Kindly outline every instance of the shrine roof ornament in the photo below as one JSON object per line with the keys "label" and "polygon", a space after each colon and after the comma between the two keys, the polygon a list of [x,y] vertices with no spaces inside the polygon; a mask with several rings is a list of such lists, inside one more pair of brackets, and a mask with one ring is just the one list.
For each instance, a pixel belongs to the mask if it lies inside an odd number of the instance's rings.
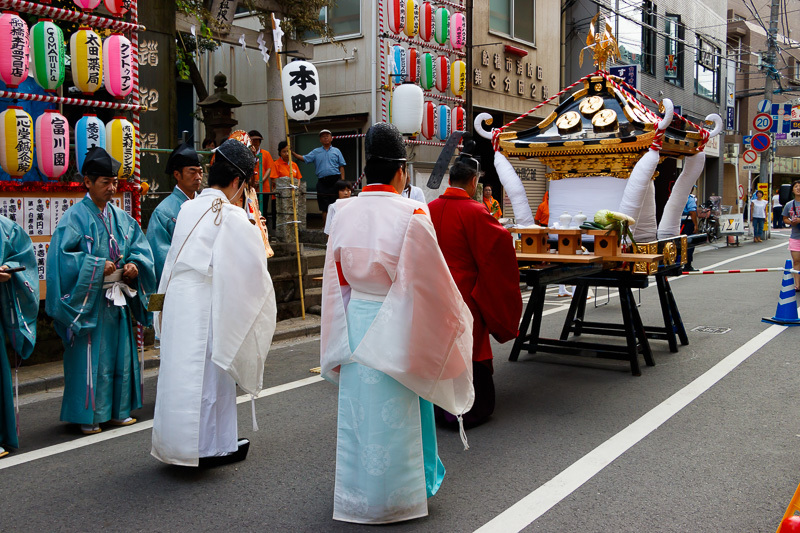
{"label": "shrine roof ornament", "polygon": [[604,16],[604,27],[601,31],[598,26],[598,20],[601,13],[597,13],[592,19],[589,26],[589,32],[586,42],[586,47],[581,50],[579,57],[579,66],[582,66],[584,53],[586,49],[592,50],[594,59],[593,62],[600,71],[607,71],[607,64],[609,60],[616,61],[621,57],[620,51],[616,40],[613,35],[613,29]]}

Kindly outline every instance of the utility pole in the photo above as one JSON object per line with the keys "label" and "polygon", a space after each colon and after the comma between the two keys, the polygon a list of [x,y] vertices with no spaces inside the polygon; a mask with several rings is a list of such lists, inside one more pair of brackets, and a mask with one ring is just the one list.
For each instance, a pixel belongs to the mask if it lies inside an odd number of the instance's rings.
{"label": "utility pole", "polygon": [[[767,72],[764,88],[764,95],[766,99],[772,102],[774,96],[773,81],[773,75],[776,71],[775,64],[778,50],[777,41],[777,29],[779,14],[780,0],[771,0],[770,26],[767,38],[768,40],[768,48],[765,62],[765,68]],[[771,198],[772,192],[772,176],[769,170],[771,160],[774,156],[775,150],[775,136],[770,134],[772,142],[770,149],[764,152],[761,158],[759,174],[759,181],[766,181],[768,184],[767,199]],[[750,211],[752,218],[752,208]]]}

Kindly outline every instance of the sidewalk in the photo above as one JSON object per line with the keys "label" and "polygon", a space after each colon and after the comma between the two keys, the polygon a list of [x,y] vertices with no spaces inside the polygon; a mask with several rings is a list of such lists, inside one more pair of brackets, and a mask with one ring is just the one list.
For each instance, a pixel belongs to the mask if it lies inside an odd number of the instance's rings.
{"label": "sidewalk", "polygon": [[[18,371],[19,387],[19,395],[23,395],[40,392],[44,392],[64,387],[63,364],[60,360],[55,362],[20,367]],[[302,318],[295,318],[278,322],[273,338],[273,345],[304,341],[320,332],[320,319],[318,315],[307,314],[305,322]],[[144,350],[144,366],[145,370],[156,368],[160,366],[159,350],[149,347]]]}

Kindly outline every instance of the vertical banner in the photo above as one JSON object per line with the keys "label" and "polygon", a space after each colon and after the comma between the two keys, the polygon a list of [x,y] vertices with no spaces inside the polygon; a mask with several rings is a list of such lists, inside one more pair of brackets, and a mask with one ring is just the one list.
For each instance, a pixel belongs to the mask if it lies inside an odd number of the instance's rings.
{"label": "vertical banner", "polygon": [[727,63],[726,88],[726,130],[735,130],[735,97],[736,75],[736,62],[732,60],[728,60]]}

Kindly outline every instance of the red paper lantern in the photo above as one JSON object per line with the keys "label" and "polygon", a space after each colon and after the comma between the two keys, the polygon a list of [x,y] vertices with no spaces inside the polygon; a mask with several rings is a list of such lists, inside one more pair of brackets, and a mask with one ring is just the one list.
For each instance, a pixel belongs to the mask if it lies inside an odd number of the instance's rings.
{"label": "red paper lantern", "polygon": [[35,120],[35,142],[37,166],[40,172],[51,179],[56,180],[66,172],[69,164],[69,128],[66,118],[55,110],[44,110],[46,111]]}
{"label": "red paper lantern", "polygon": [[421,130],[422,135],[429,140],[433,138],[435,131],[435,117],[436,105],[431,101],[425,101],[423,109],[423,120]]}
{"label": "red paper lantern", "polygon": [[108,93],[118,99],[122,99],[128,96],[132,89],[132,49],[131,42],[125,37],[119,34],[111,34],[103,43],[102,51],[103,57],[104,85]]}
{"label": "red paper lantern", "polygon": [[9,89],[15,89],[28,78],[29,58],[29,34],[27,24],[15,12],[5,11],[0,16],[0,61],[0,77]]}
{"label": "red paper lantern", "polygon": [[465,109],[460,105],[458,105],[452,109],[451,114],[451,133],[457,131],[466,131],[466,116]]}
{"label": "red paper lantern", "polygon": [[103,0],[106,8],[111,14],[118,17],[123,15],[129,10],[130,4],[130,0]]}

